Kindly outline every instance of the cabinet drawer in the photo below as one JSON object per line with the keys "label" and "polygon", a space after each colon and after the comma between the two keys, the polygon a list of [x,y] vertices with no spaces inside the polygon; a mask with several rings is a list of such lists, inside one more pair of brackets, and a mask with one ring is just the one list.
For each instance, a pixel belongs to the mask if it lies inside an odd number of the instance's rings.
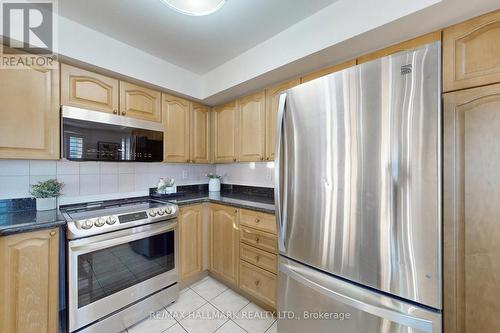
{"label": "cabinet drawer", "polygon": [[240,261],[240,289],[274,308],[276,305],[276,275],[248,263],[244,261]]}
{"label": "cabinet drawer", "polygon": [[269,271],[276,274],[277,268],[277,255],[260,250],[251,246],[244,244],[240,244],[240,258],[261,268]]}
{"label": "cabinet drawer", "polygon": [[273,253],[276,253],[277,249],[277,237],[274,235],[257,230],[245,227],[241,227],[240,232],[240,240],[244,243],[248,244]]}
{"label": "cabinet drawer", "polygon": [[276,220],[274,215],[244,209],[240,209],[240,223],[246,226],[264,231],[274,234],[276,234]]}

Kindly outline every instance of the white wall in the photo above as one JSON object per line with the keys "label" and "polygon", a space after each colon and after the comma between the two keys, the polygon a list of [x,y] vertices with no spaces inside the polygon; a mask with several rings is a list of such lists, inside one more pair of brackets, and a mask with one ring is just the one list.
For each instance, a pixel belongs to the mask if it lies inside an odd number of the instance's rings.
{"label": "white wall", "polygon": [[149,188],[156,185],[160,177],[174,177],[177,185],[207,183],[206,173],[215,172],[215,165],[209,165],[171,164],[167,163],[130,163],[96,162],[41,161],[31,160],[0,160],[0,199],[22,198],[30,196],[29,191],[30,185],[42,181],[55,178],[65,183],[62,196],[58,203],[68,203],[108,199],[141,195],[146,195]]}
{"label": "white wall", "polygon": [[253,186],[268,187],[274,187],[274,162],[252,162],[248,163],[221,164],[216,165],[216,173],[223,176],[222,181],[224,183]]}

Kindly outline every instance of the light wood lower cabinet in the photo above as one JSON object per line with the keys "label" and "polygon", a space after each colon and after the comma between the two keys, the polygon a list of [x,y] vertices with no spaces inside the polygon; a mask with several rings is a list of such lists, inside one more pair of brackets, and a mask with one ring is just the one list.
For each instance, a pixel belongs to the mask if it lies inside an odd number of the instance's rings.
{"label": "light wood lower cabinet", "polygon": [[157,91],[133,84],[128,82],[120,81],[120,105],[119,110],[121,115],[138,119],[151,121],[160,122],[162,117],[161,112],[161,93]]}
{"label": "light wood lower cabinet", "polygon": [[443,209],[444,313],[444,333],[454,333],[497,332],[500,326],[500,262],[499,258],[500,250],[500,190],[500,84],[444,94],[444,122]]}
{"label": "light wood lower cabinet", "polygon": [[276,275],[246,262],[242,260],[240,262],[240,282],[239,286],[241,290],[256,298],[262,302],[273,308],[276,308],[276,298],[277,282]]}
{"label": "light wood lower cabinet", "polygon": [[179,277],[181,283],[192,277],[200,274],[203,270],[203,242],[202,238],[203,230],[203,207],[202,203],[197,205],[194,205],[182,207],[181,206],[178,219],[179,241]]}
{"label": "light wood lower cabinet", "polygon": [[57,229],[30,232],[0,237],[0,332],[17,333],[30,333],[34,332],[41,333],[45,332],[50,333],[58,332],[58,263],[59,233]]}
{"label": "light wood lower cabinet", "polygon": [[210,204],[210,272],[231,286],[237,287],[238,283],[239,249],[239,235],[238,230],[239,226],[238,219],[238,210],[232,207],[214,204]]}
{"label": "light wood lower cabinet", "polygon": [[29,69],[2,69],[0,75],[0,101],[1,105],[0,118],[0,158],[37,159],[59,159],[60,155],[59,148],[60,132],[59,127],[59,70],[49,70],[41,68],[33,68]]}
{"label": "light wood lower cabinet", "polygon": [[64,105],[89,109],[104,112],[118,114],[119,104],[119,81],[113,78],[65,64],[61,64],[61,104]]}

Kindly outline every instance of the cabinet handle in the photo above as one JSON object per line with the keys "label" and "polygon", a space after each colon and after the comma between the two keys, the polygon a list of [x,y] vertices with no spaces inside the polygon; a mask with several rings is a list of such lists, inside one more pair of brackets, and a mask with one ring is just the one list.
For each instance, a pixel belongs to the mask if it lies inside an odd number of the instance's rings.
{"label": "cabinet handle", "polygon": [[50,234],[50,236],[54,236],[56,233],[56,231],[51,231]]}
{"label": "cabinet handle", "polygon": [[255,243],[259,243],[260,239],[259,237],[256,237],[255,241],[257,242]]}
{"label": "cabinet handle", "polygon": [[116,109],[114,111],[113,109],[113,114],[117,114],[118,113]]}
{"label": "cabinet handle", "polygon": [[123,110],[121,114],[123,115],[126,115],[126,112],[124,111]]}
{"label": "cabinet handle", "polygon": [[259,286],[260,282],[260,280],[256,280],[255,283],[256,286]]}

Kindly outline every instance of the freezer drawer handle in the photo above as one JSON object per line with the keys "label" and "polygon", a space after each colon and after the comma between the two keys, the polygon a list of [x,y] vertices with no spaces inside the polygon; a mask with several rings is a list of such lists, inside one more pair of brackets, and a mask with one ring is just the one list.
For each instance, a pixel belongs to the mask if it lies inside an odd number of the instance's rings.
{"label": "freezer drawer handle", "polygon": [[288,264],[280,263],[279,270],[299,282],[334,300],[352,307],[361,311],[366,312],[378,317],[382,318],[425,332],[432,333],[436,333],[433,329],[433,322],[429,320],[418,318],[399,312],[384,308],[378,307],[374,305],[357,300],[353,298],[331,290],[318,283],[311,280],[304,276],[301,272],[303,269]]}

